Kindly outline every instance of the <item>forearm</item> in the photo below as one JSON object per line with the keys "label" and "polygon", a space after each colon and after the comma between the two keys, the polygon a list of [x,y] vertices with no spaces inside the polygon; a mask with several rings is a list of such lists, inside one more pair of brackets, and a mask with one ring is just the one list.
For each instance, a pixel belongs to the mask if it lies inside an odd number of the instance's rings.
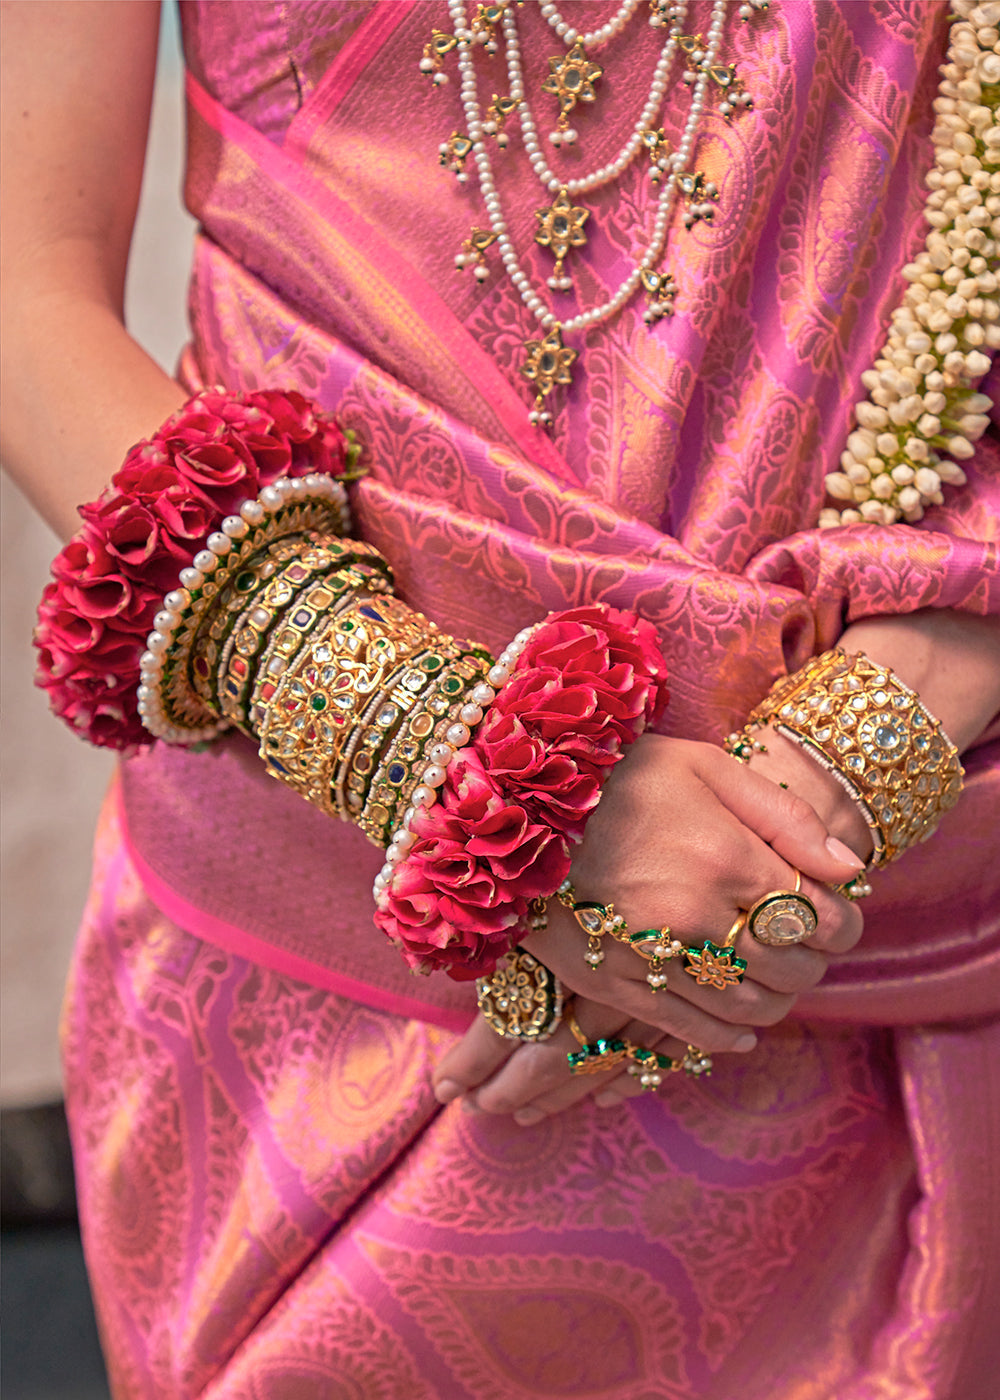
{"label": "forearm", "polygon": [[3,364],[3,464],[63,540],[71,537],[79,523],[75,507],[97,497],[133,443],[148,435],[184,401],[184,391],[130,338],[112,306],[95,295],[69,289],[54,272],[7,296],[6,351]]}
{"label": "forearm", "polygon": [[5,466],[64,539],[77,529],[76,505],[96,498],[134,442],[148,435],[183,399],[182,392],[127,335],[122,316],[125,271],[141,181],[156,55],[159,7],[155,0],[134,0],[125,6],[112,0],[3,1],[3,24],[0,143],[5,189],[18,191],[3,202],[1,290],[4,309],[2,455]]}
{"label": "forearm", "polygon": [[975,616],[946,609],[928,609],[910,615],[864,619],[848,627],[839,644],[849,653],[863,652],[873,661],[889,667],[902,682],[915,691],[961,753],[973,744],[1000,710],[1000,618]]}

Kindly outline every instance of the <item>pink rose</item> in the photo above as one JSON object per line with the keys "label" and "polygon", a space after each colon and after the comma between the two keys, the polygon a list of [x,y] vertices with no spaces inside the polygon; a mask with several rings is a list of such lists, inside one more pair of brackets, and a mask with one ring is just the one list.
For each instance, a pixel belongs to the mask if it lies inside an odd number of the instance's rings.
{"label": "pink rose", "polygon": [[581,840],[587,816],[596,806],[600,797],[599,770],[596,765],[578,763],[570,755],[528,733],[516,715],[489,712],[475,737],[475,749],[503,791],[516,796],[535,817],[575,840]]}
{"label": "pink rose", "polygon": [[184,482],[200,491],[211,503],[219,520],[236,511],[245,500],[256,497],[260,489],[259,473],[249,452],[238,442],[211,442],[198,446],[178,442],[174,461],[179,475]]}
{"label": "pink rose", "polygon": [[170,589],[176,587],[179,570],[191,562],[192,550],[175,541],[148,507],[140,503],[118,497],[84,508],[84,519],[94,530],[102,533],[107,551],[122,572],[137,583],[156,590],[161,596]]}

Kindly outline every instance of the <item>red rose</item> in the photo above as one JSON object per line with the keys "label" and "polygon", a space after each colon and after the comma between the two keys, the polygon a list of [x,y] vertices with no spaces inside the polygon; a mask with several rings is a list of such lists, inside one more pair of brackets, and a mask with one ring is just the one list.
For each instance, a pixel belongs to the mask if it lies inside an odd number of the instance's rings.
{"label": "red rose", "polygon": [[86,521],[94,530],[102,533],[107,551],[125,575],[148,588],[154,589],[161,595],[176,586],[179,570],[191,561],[192,551],[174,540],[149,508],[141,503],[118,497],[84,508]]}
{"label": "red rose", "polygon": [[212,504],[219,520],[238,510],[243,501],[256,496],[260,489],[259,472],[250,454],[237,442],[209,442],[200,446],[183,445],[183,450],[177,451],[174,460],[181,479],[201,492]]}
{"label": "red rose", "polygon": [[102,532],[92,527],[85,521],[79,532],[57,555],[52,564],[52,573],[54,578],[74,583],[95,581],[116,573],[118,562],[108,553]]}
{"label": "red rose", "polygon": [[400,950],[410,966],[425,971],[475,963],[481,960],[485,950],[495,943],[498,949],[496,957],[512,943],[511,931],[528,906],[475,905],[475,918],[468,918],[465,907],[454,899],[443,900],[435,877],[437,872],[422,859],[410,858],[401,866],[384,906],[376,911],[375,922]]}
{"label": "red rose", "polygon": [[489,711],[475,737],[475,748],[485,766],[505,792],[516,796],[535,817],[576,840],[582,839],[586,818],[599,802],[601,785],[597,765],[579,763],[570,755],[550,746],[528,733],[517,716]]}

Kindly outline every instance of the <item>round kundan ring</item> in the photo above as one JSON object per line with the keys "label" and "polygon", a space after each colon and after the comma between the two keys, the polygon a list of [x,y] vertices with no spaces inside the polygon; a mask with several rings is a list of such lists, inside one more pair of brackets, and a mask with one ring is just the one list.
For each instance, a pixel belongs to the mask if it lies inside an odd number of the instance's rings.
{"label": "round kundan ring", "polygon": [[801,875],[797,870],[795,891],[780,890],[767,893],[753,904],[747,914],[747,925],[750,933],[760,943],[769,946],[789,946],[810,937],[816,930],[818,923],[817,911],[812,901],[801,892]]}
{"label": "round kundan ring", "polygon": [[476,986],[479,1009],[490,1026],[498,1035],[506,1039],[537,1042],[545,1041],[555,1032],[562,1020],[564,1001],[563,985],[553,972],[524,949],[516,948],[508,953],[491,975],[477,979]]}

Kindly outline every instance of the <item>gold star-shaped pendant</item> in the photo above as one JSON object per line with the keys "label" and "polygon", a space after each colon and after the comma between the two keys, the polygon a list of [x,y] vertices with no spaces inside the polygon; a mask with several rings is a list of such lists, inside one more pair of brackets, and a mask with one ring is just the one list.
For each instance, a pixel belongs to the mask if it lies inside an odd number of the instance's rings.
{"label": "gold star-shaped pendant", "polygon": [[550,250],[556,258],[557,272],[570,249],[583,246],[587,241],[583,226],[589,216],[589,209],[574,207],[564,187],[551,206],[536,211],[539,228],[535,236],[536,242]]}
{"label": "gold star-shaped pendant", "polygon": [[719,946],[707,940],[700,949],[692,947],[685,950],[687,965],[685,970],[694,977],[698,985],[709,985],[721,990],[730,985],[736,985],[742,981],[747,965],[746,960],[736,957],[732,948]]}
{"label": "gold star-shaped pendant", "polygon": [[534,386],[538,395],[542,397],[548,396],[556,386],[568,386],[572,380],[572,367],[578,356],[578,352],[562,344],[562,326],[557,324],[550,329],[542,340],[527,340],[524,347],[528,357],[521,371]]}
{"label": "gold star-shaped pendant", "polygon": [[602,76],[604,71],[601,66],[589,60],[582,43],[578,39],[564,56],[549,58],[550,75],[542,82],[542,90],[558,97],[562,119],[580,102],[592,102],[597,98],[593,83]]}

